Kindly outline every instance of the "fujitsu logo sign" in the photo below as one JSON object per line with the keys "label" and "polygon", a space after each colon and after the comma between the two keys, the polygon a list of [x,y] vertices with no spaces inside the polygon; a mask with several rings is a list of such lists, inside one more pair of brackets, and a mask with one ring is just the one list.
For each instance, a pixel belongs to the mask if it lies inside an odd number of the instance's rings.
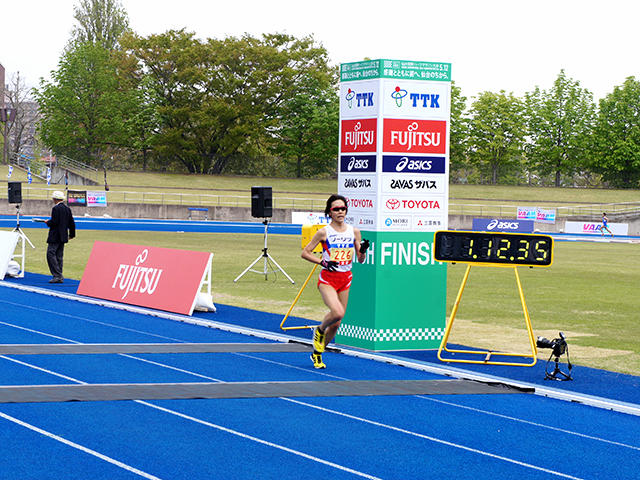
{"label": "fujitsu logo sign", "polygon": [[354,127],[354,131],[348,132],[350,131],[345,132],[345,145],[352,147],[353,150],[357,150],[359,146],[365,146],[374,145],[375,137],[374,131],[368,130],[362,130],[362,126],[359,121]]}
{"label": "fujitsu logo sign", "polygon": [[144,293],[152,296],[156,289],[163,270],[151,267],[140,266],[147,260],[148,254],[148,249],[144,249],[136,258],[135,265],[120,264],[112,285],[112,289],[117,288],[124,293],[121,298],[123,299],[127,296],[129,292]]}
{"label": "fujitsu logo sign", "polygon": [[403,131],[391,130],[390,144],[393,145],[403,146],[407,151],[411,151],[412,147],[431,146],[438,147],[441,142],[441,132],[426,132],[418,131],[418,122],[413,122]]}
{"label": "fujitsu logo sign", "polygon": [[384,124],[384,151],[391,152],[430,153],[438,153],[442,154],[446,152],[446,121],[423,120],[385,119]]}
{"label": "fujitsu logo sign", "polygon": [[341,148],[342,152],[376,152],[376,139],[377,119],[363,119],[359,120],[342,120],[342,135]]}

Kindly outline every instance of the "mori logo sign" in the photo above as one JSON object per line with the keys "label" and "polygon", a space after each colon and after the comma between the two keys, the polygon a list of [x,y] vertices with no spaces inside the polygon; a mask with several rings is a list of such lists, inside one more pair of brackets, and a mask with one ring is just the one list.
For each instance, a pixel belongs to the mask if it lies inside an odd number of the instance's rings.
{"label": "mori logo sign", "polygon": [[446,121],[424,120],[384,119],[384,138],[383,147],[385,152],[419,153],[424,154],[446,154]]}
{"label": "mori logo sign", "polygon": [[212,253],[179,250],[145,246],[131,245],[96,241],[94,245],[77,292],[79,294],[124,303],[189,315],[193,312],[196,298],[206,274],[210,272]]}
{"label": "mori logo sign", "polygon": [[341,152],[345,153],[350,152],[376,152],[376,141],[377,119],[359,119],[357,120],[342,120],[341,125],[342,134],[341,135]]}

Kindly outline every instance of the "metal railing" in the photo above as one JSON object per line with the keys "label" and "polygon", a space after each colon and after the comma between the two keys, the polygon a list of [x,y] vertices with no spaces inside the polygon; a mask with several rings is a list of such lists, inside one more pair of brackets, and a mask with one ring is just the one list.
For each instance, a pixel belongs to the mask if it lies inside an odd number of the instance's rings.
{"label": "metal railing", "polygon": [[[249,195],[210,194],[202,193],[134,191],[110,190],[107,194],[108,203],[158,204],[163,205],[183,205],[188,207],[209,206],[234,207],[251,207],[251,200]],[[317,198],[287,197],[274,197],[272,201],[273,208],[291,209],[308,211],[324,211],[326,199],[324,195]],[[49,200],[51,195],[54,190],[60,189],[60,186],[51,187],[33,186],[23,183],[22,190],[22,198],[28,200]],[[94,190],[98,191],[101,188],[71,187],[70,190],[80,189],[90,191]],[[0,198],[6,198],[6,192],[0,190]]]}
{"label": "metal railing", "polygon": [[57,155],[56,160],[57,166],[61,168],[78,174],[93,181],[98,182],[98,169],[71,158],[64,155]]}
{"label": "metal railing", "polygon": [[557,218],[576,217],[600,217],[604,211],[609,215],[640,215],[640,202],[634,202],[612,203],[559,206],[546,204],[532,205],[528,202],[515,205],[483,204],[471,204],[450,202],[449,207],[449,214],[456,215],[463,215],[483,217],[516,218],[518,207],[529,206],[537,206],[547,209],[555,209]]}
{"label": "metal railing", "polygon": [[463,215],[481,217],[517,218],[517,208],[525,206],[537,206],[547,209],[555,209],[557,218],[576,217],[600,217],[604,211],[609,215],[640,215],[640,202],[607,203],[595,204],[560,206],[546,204],[532,205],[524,205],[525,202],[516,205],[492,204],[471,204],[455,202],[450,202],[449,207],[449,214],[454,215]]}
{"label": "metal railing", "polygon": [[[251,207],[250,195],[214,194],[200,193],[109,190],[107,197],[109,203],[157,204],[164,205],[183,205],[187,207],[209,207],[213,206],[228,207]],[[556,206],[542,203],[538,206],[548,209],[555,209],[557,218],[576,217],[600,217],[604,211],[610,216],[622,215],[627,216],[640,215],[640,202],[623,202],[562,206]],[[482,217],[516,218],[518,207],[526,206],[522,204],[472,204],[456,202],[449,202],[449,214]],[[327,195],[319,195],[315,198],[311,197],[287,197],[275,195],[272,200],[273,208],[320,212],[324,210]],[[49,200],[51,193],[60,186],[48,187],[23,185],[22,192],[23,199]],[[0,190],[0,198],[6,198],[6,191]],[[93,190],[85,187],[72,187],[72,189]]]}
{"label": "metal railing", "polygon": [[10,153],[8,161],[10,165],[16,166],[26,171],[30,171],[32,175],[42,179],[46,178],[46,173],[47,165],[38,158],[29,156],[19,153]]}

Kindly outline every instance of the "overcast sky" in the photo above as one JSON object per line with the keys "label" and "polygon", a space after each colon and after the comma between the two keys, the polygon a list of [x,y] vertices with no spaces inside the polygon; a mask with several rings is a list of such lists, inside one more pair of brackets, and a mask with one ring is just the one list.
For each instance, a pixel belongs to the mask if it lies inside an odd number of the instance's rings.
{"label": "overcast sky", "polygon": [[[630,76],[640,77],[640,55],[638,51],[640,5],[636,1],[548,0],[527,1],[513,0],[413,0],[399,1],[327,0],[320,2],[301,0],[122,0],[132,29],[142,36],[182,28],[194,32],[200,38],[221,38],[231,35],[283,32],[298,36],[313,35],[327,50],[334,64],[360,60],[365,57],[410,60],[447,62],[452,64],[452,77],[465,96],[471,97],[485,90],[497,92],[503,90],[519,95],[538,86],[548,90],[561,69],[600,99]],[[74,24],[73,9],[79,0],[4,0],[0,9],[1,30],[0,61],[7,71],[7,83],[17,71],[29,86],[37,86],[40,77],[49,78],[49,72],[55,69]]]}

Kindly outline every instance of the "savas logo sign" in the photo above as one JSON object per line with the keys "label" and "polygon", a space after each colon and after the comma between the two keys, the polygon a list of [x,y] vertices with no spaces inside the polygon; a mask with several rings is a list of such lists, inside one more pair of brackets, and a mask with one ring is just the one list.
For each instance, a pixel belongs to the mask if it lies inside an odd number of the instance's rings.
{"label": "savas logo sign", "polygon": [[357,120],[342,120],[341,125],[342,129],[341,142],[341,152],[376,152],[376,141],[377,119],[359,119]]}
{"label": "savas logo sign", "polygon": [[446,153],[446,121],[426,120],[384,119],[384,151],[391,152],[416,153],[428,153],[442,154]]}

